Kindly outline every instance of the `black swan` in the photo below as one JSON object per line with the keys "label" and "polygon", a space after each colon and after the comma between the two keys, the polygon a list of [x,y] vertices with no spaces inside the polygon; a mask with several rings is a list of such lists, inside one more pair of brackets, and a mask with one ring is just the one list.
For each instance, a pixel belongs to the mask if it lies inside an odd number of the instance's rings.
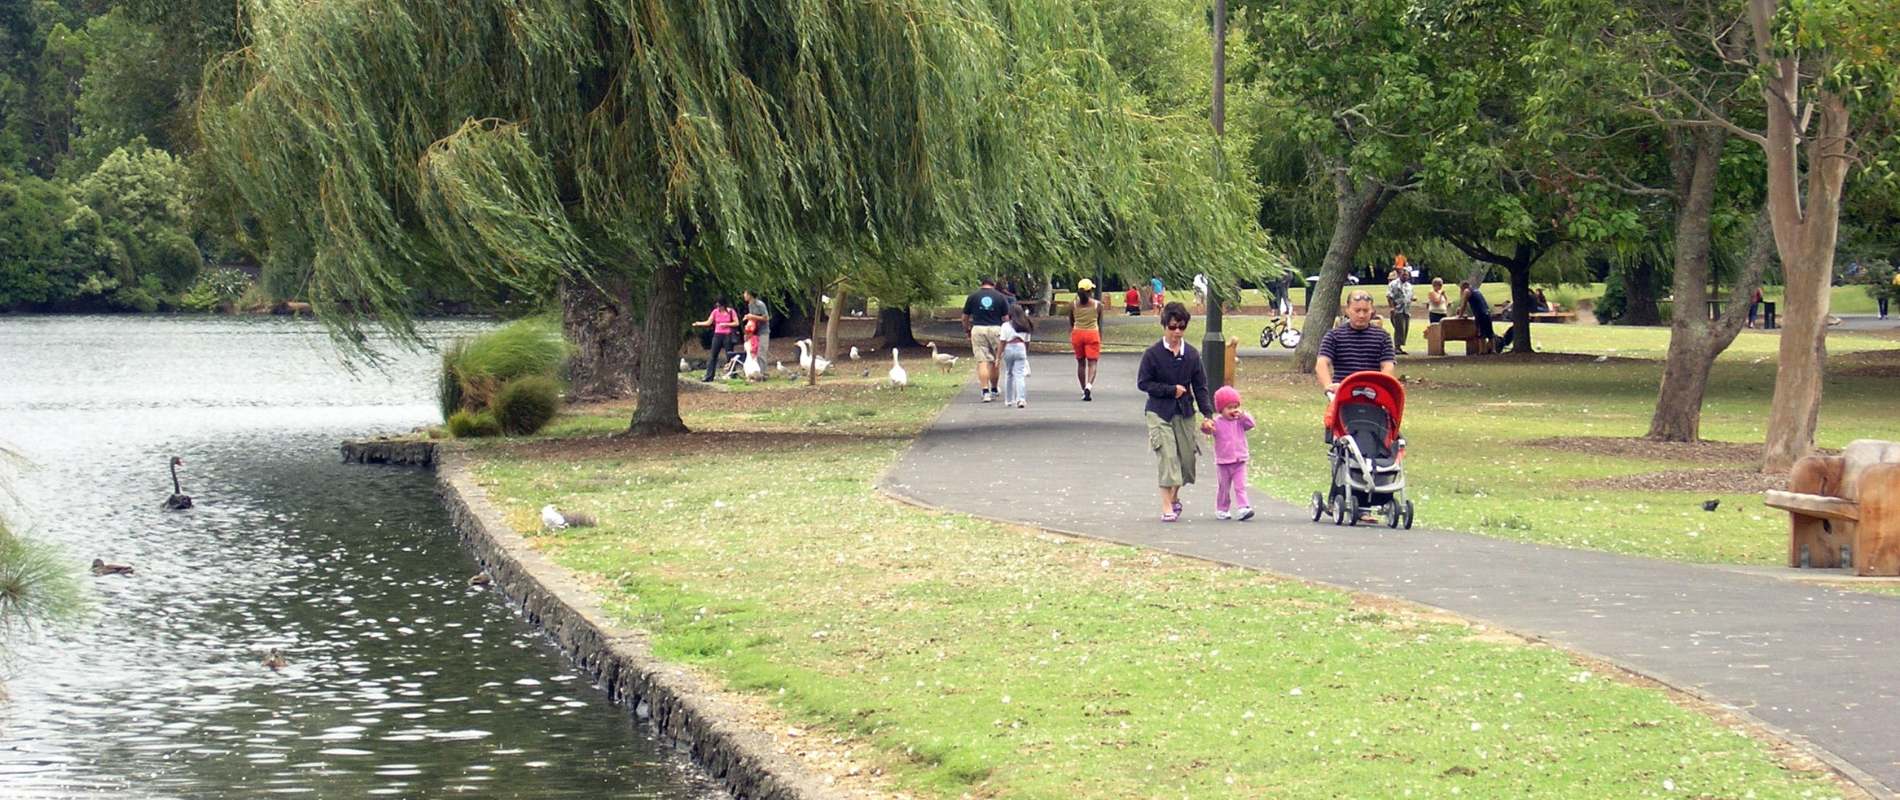
{"label": "black swan", "polygon": [[163,503],[163,508],[167,510],[182,510],[192,508],[193,502],[191,497],[182,493],[182,489],[177,474],[177,467],[183,464],[183,460],[173,455],[170,461],[170,470],[172,479],[174,483],[174,493]]}
{"label": "black swan", "polygon": [[129,576],[135,574],[132,566],[106,563],[101,559],[95,558],[91,566],[91,573],[96,576],[121,575]]}

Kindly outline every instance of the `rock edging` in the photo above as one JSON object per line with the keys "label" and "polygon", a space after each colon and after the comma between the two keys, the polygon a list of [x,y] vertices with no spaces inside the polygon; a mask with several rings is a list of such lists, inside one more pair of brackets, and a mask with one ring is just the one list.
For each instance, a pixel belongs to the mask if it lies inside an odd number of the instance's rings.
{"label": "rock edging", "polygon": [[364,464],[385,464],[405,466],[433,466],[436,450],[435,442],[424,439],[407,439],[381,437],[374,439],[345,441],[340,447],[342,462]]}
{"label": "rock edging", "polygon": [[827,800],[845,797],[775,750],[771,736],[748,725],[745,710],[708,687],[687,670],[656,659],[644,634],[617,626],[607,616],[596,597],[563,568],[550,561],[507,524],[468,471],[468,456],[452,446],[432,447],[439,494],[462,541],[491,578],[492,585],[521,609],[529,623],[547,632],[571,661],[617,704],[702,768],[737,800]]}

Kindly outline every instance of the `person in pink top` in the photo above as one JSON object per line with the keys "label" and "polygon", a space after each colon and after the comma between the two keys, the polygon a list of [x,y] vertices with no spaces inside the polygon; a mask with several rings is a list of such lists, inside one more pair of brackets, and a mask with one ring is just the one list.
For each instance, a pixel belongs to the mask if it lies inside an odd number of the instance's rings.
{"label": "person in pink top", "polygon": [[[1235,388],[1225,385],[1216,391],[1213,398],[1216,415],[1213,421],[1214,454],[1218,472],[1218,484],[1216,502],[1216,517],[1223,520],[1232,519],[1244,521],[1255,516],[1246,494],[1246,472],[1249,455],[1247,434],[1255,425],[1255,420],[1241,409],[1241,396]],[[1238,503],[1238,507],[1230,513],[1230,500]]]}
{"label": "person in pink top", "polygon": [[727,305],[722,297],[715,297],[712,311],[705,320],[692,323],[692,327],[710,327],[713,332],[707,368],[701,382],[710,382],[721,365],[727,352],[734,350],[739,343],[736,333],[739,319],[737,311]]}

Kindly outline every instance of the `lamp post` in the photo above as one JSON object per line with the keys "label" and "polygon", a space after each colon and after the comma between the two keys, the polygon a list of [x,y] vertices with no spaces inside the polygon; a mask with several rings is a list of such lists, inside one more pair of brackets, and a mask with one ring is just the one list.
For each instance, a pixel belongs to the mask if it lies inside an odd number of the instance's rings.
{"label": "lamp post", "polygon": [[[1224,337],[1222,331],[1221,307],[1216,281],[1211,279],[1207,280],[1205,326],[1202,353],[1211,390],[1224,385],[1229,377],[1225,373],[1226,359]],[[1224,94],[1225,60],[1224,56],[1226,0],[1214,0],[1213,25],[1213,74],[1211,122],[1216,136],[1215,160],[1217,169],[1225,162],[1220,142],[1224,136]]]}

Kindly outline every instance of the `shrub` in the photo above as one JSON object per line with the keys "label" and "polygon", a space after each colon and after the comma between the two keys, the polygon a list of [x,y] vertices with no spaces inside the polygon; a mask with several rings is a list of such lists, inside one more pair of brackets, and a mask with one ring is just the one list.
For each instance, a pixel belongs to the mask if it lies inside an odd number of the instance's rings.
{"label": "shrub", "polygon": [[477,411],[459,410],[449,416],[447,422],[450,433],[457,438],[475,438],[495,436],[501,434],[501,427],[492,413],[485,411]]}
{"label": "shrub", "polygon": [[558,325],[551,319],[540,318],[519,321],[497,330],[456,344],[444,352],[443,373],[438,388],[438,400],[446,417],[456,409],[480,410],[490,407],[492,399],[503,384],[527,376],[553,377],[558,373],[567,354],[567,347],[561,338]]}
{"label": "shrub", "polygon": [[180,297],[179,305],[186,310],[204,312],[214,310],[228,303],[233,303],[251,287],[251,281],[242,271],[230,268],[218,268],[201,273],[194,286]]}
{"label": "shrub", "polygon": [[6,654],[6,633],[72,620],[86,608],[85,596],[63,553],[46,544],[13,535],[0,523],[0,658]]}
{"label": "shrub", "polygon": [[502,430],[509,435],[526,435],[536,433],[553,418],[558,409],[560,400],[560,387],[554,379],[543,376],[530,376],[517,379],[504,385],[493,400],[493,413]]}

